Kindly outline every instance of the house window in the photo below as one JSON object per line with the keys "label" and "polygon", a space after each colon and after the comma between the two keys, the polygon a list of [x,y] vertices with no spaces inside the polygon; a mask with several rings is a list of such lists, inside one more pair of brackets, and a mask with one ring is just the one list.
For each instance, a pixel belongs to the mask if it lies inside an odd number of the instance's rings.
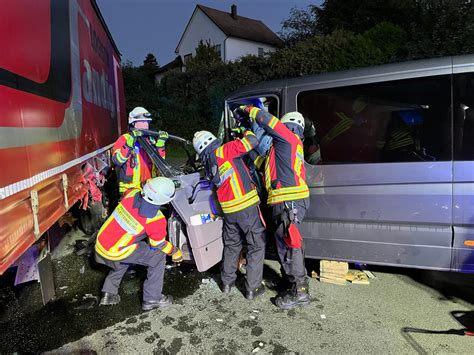
{"label": "house window", "polygon": [[219,44],[215,45],[213,47],[217,54],[220,60],[221,58],[222,60],[221,51],[221,45]]}
{"label": "house window", "polygon": [[258,47],[258,57],[263,57],[264,55],[264,49],[262,47]]}
{"label": "house window", "polygon": [[192,54],[188,54],[184,55],[184,65],[186,65],[192,57]]}

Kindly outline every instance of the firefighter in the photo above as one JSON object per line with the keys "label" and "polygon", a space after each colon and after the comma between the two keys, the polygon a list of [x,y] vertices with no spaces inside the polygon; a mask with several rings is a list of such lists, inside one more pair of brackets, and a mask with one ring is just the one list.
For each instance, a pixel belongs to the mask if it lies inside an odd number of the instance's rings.
{"label": "firefighter", "polygon": [[206,176],[217,188],[217,195],[224,214],[224,226],[223,231],[224,247],[223,260],[221,272],[222,286],[222,292],[226,294],[230,293],[232,288],[235,284],[238,261],[242,248],[243,238],[247,245],[246,288],[246,299],[253,300],[264,293],[265,289],[262,283],[264,254],[265,254],[265,228],[261,218],[259,207],[259,198],[255,187],[252,183],[248,169],[241,158],[258,145],[258,141],[255,135],[250,131],[245,131],[242,138],[224,144],[211,133],[206,131],[200,131],[195,133],[193,140],[193,145],[205,167]]}
{"label": "firefighter", "polygon": [[[137,137],[142,135],[142,129],[149,129],[149,122],[153,120],[151,115],[144,107],[135,107],[129,114],[128,120],[129,124],[129,132],[121,136],[115,143],[113,148],[112,159],[117,168],[120,194],[124,194],[128,189],[137,188],[141,188],[143,183],[152,177],[157,175],[154,171],[152,161],[140,146],[137,141]],[[165,144],[168,138],[168,133],[160,130],[160,136],[157,138],[148,137],[151,143],[155,145],[160,155],[165,159],[166,153],[165,148]]]}
{"label": "firefighter", "polygon": [[173,262],[182,262],[182,252],[166,240],[166,233],[167,222],[159,207],[168,203],[175,197],[175,186],[172,180],[164,177],[156,177],[148,181],[141,190],[137,188],[128,190],[121,201],[112,214],[103,225],[98,234],[95,246],[95,260],[112,268],[105,280],[102,290],[103,296],[99,305],[114,305],[120,302],[118,291],[122,279],[130,265],[142,265],[147,267],[147,277],[143,286],[143,300],[142,309],[146,311],[159,307],[165,307],[171,305],[173,297],[162,294],[166,255],[172,255]]}
{"label": "firefighter", "polygon": [[377,142],[378,147],[382,147],[382,152],[383,160],[392,162],[426,160],[435,160],[435,158],[427,154],[425,149],[421,145],[420,134],[419,130],[423,123],[423,117],[420,111],[414,110],[405,110],[392,113],[392,118],[387,127],[387,131],[385,136],[385,140]]}
{"label": "firefighter", "polygon": [[304,136],[304,118],[299,112],[290,112],[283,116],[281,121],[269,113],[252,106],[243,106],[240,111],[248,114],[249,118],[259,124],[274,140],[265,160],[264,175],[265,186],[268,193],[267,204],[272,207],[272,219],[275,226],[275,234],[278,253],[284,274],[293,285],[291,292],[283,296],[276,297],[276,305],[282,309],[292,309],[296,307],[307,306],[310,302],[303,249],[302,240],[297,227],[302,221],[309,204],[309,190],[306,183],[303,147],[302,140]]}

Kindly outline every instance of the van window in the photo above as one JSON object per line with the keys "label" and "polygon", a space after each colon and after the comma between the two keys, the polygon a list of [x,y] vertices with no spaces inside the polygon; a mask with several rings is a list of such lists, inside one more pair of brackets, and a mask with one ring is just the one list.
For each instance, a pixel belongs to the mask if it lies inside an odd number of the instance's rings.
{"label": "van window", "polygon": [[453,134],[454,140],[453,144],[454,158],[456,160],[474,160],[474,73],[463,73],[454,76],[453,85],[453,98],[454,106],[453,117],[454,123]]}
{"label": "van window", "polygon": [[394,81],[329,89],[299,92],[297,99],[297,108],[314,126],[320,147],[321,164],[399,162],[451,160],[451,134],[452,130],[450,102],[451,98],[451,76],[438,76]]}
{"label": "van window", "polygon": [[235,109],[242,105],[251,105],[255,106],[260,107],[269,112],[274,116],[279,117],[279,97],[273,94],[268,95],[261,95],[249,97],[245,97],[227,102],[227,108],[228,122],[226,123],[224,119],[224,110],[222,113],[220,125],[218,131],[218,138],[225,140],[226,132],[230,133],[230,129],[237,127],[239,123],[238,123],[234,117],[233,112]]}
{"label": "van window", "polygon": [[241,105],[246,105],[263,106],[263,108],[274,116],[279,117],[279,96],[273,95],[260,95],[256,97],[247,97],[239,99],[229,102],[229,106],[231,110]]}
{"label": "van window", "polygon": [[[232,111],[236,108],[242,105],[253,105],[259,107],[261,106],[262,108],[278,118],[279,116],[279,98],[275,95],[260,95],[256,97],[249,97],[243,98],[228,102],[228,106],[230,111],[229,114],[232,119]],[[231,119],[229,123],[231,127],[230,128],[234,127],[236,123]]]}

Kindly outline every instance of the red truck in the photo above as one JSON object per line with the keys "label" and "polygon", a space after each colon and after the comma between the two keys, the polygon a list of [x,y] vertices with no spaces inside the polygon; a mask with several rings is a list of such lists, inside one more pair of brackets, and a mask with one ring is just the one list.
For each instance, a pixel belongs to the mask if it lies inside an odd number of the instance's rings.
{"label": "red truck", "polygon": [[119,52],[102,17],[95,0],[2,0],[0,19],[0,167],[0,275],[8,268],[67,212],[69,208],[80,200],[86,205],[94,199],[100,200],[100,184],[102,173],[110,164],[110,150],[114,142],[127,127]]}

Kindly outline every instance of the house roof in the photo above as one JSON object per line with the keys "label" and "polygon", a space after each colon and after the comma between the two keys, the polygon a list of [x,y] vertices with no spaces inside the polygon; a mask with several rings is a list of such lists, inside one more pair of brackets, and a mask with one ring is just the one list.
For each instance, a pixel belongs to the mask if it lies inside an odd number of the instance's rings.
{"label": "house roof", "polygon": [[[283,47],[283,41],[269,28],[261,21],[237,15],[236,18],[232,17],[231,13],[215,9],[198,4],[191,18],[193,17],[197,9],[199,9],[204,12],[209,19],[229,37],[234,37],[248,40],[271,45],[278,47]],[[177,52],[182,39],[189,25],[189,21],[176,49]]]}
{"label": "house roof", "polygon": [[159,74],[178,67],[181,67],[183,64],[182,60],[180,56],[177,56],[174,60],[159,68],[154,72],[153,71],[153,75]]}

